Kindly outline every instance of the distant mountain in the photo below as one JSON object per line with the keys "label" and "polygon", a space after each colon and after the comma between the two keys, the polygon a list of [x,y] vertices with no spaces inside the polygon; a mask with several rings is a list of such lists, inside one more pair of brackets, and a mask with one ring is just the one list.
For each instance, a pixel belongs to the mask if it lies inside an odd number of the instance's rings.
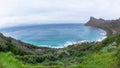
{"label": "distant mountain", "polygon": [[89,26],[90,26],[103,29],[104,30],[108,33],[108,35],[116,34],[120,32],[120,19],[112,20],[105,20],[101,18],[99,19],[93,18],[95,17],[90,17],[90,20],[84,25]]}

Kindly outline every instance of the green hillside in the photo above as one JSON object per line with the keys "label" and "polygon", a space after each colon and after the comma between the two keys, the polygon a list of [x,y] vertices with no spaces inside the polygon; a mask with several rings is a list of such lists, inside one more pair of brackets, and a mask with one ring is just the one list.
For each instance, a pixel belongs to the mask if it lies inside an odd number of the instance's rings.
{"label": "green hillside", "polygon": [[[62,49],[58,49],[57,52],[58,52],[57,55],[54,55],[54,57],[51,57],[52,54],[49,53],[43,56],[44,55],[25,55],[23,56],[17,55],[9,51],[10,52],[5,52],[1,51],[0,56],[0,68],[119,68],[120,60],[119,61],[120,55],[120,46],[119,48],[120,42],[120,34],[116,34],[118,35],[111,36],[105,39],[105,40],[100,43],[96,42],[98,43],[93,42],[91,43],[85,43],[77,45],[67,47],[67,48]],[[41,58],[44,59],[44,60],[40,62],[37,60],[41,60]],[[69,55],[66,54],[71,53],[73,52],[73,54],[69,56]],[[58,54],[59,56],[58,58],[57,56]],[[55,56],[56,58],[56,59],[54,58]]]}
{"label": "green hillside", "polygon": [[[0,68],[120,68],[120,33],[119,26],[120,20],[107,20],[91,18],[86,25],[89,26],[91,26],[99,28],[106,30],[108,36],[107,38],[100,42],[95,41],[93,42],[89,42],[79,43],[72,45],[67,46],[69,47],[61,48],[57,48],[39,47],[26,43],[23,42],[19,40],[14,39],[10,37],[5,37],[1,32],[0,35]],[[116,24],[118,25],[115,25]]]}

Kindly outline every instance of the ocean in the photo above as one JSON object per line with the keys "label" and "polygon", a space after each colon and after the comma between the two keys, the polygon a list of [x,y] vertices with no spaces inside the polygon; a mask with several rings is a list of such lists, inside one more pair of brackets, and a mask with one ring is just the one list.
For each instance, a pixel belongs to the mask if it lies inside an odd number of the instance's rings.
{"label": "ocean", "polygon": [[24,42],[32,44],[36,46],[51,47],[56,48],[60,48],[73,44],[77,42],[83,41],[87,41],[91,42],[94,41],[101,40],[105,37],[106,33],[106,32],[100,29],[86,26],[83,24],[43,24],[39,25],[32,25],[20,26],[12,27],[1,29],[0,28],[0,32],[4,34],[5,36],[9,36],[14,38],[18,40],[22,40]]}

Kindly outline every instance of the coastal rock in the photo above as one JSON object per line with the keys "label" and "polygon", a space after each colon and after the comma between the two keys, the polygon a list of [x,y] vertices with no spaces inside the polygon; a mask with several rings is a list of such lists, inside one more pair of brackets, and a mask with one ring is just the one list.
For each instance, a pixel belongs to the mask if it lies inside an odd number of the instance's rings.
{"label": "coastal rock", "polygon": [[90,20],[84,25],[98,28],[100,28],[104,30],[109,34],[107,35],[116,34],[120,32],[120,18],[115,20],[105,20],[101,18],[99,19],[93,18],[95,17],[90,17]]}
{"label": "coastal rock", "polygon": [[108,21],[105,20],[101,18],[99,19],[92,17],[90,17],[90,20],[84,25],[88,26],[92,26],[95,27],[108,22]]}

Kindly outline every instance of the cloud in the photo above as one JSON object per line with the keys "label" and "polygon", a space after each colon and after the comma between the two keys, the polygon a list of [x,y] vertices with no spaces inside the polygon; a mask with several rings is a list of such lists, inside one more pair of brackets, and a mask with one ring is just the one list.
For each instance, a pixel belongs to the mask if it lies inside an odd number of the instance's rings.
{"label": "cloud", "polygon": [[119,3],[120,5],[120,0],[88,0],[0,0],[0,27],[6,27],[15,25],[24,24],[34,24],[32,23],[41,24],[48,23],[55,22],[53,23],[68,22],[80,22],[86,23],[90,16],[93,16],[98,18],[113,19],[119,18],[120,14],[120,10]]}

